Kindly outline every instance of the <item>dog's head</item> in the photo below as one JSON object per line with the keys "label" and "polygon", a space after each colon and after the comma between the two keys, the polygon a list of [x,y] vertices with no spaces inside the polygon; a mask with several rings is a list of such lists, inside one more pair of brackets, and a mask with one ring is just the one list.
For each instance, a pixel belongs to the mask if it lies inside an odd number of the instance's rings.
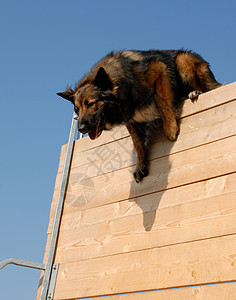
{"label": "dog's head", "polygon": [[84,134],[88,133],[91,139],[95,139],[101,134],[103,130],[109,130],[116,124],[120,122],[116,120],[119,114],[120,106],[118,101],[113,91],[113,84],[109,76],[101,66],[98,70],[94,79],[85,81],[82,85],[75,89],[68,89],[62,93],[58,93],[56,94],[68,100],[74,104],[74,108],[79,117],[79,121],[78,126],[79,131]]}

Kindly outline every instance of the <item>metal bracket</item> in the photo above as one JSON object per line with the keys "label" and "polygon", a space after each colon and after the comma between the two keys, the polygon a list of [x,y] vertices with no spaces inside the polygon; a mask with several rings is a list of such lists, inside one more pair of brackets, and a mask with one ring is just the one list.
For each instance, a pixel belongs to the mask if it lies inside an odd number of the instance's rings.
{"label": "metal bracket", "polygon": [[56,282],[57,275],[59,266],[59,264],[54,264],[52,270],[51,274],[49,287],[48,292],[47,299],[49,300],[53,300],[53,298]]}
{"label": "metal bracket", "polygon": [[[44,270],[46,269],[46,265],[42,263],[35,262],[21,259],[11,258],[0,262],[0,270],[4,268],[6,266],[10,264],[37,269]],[[55,287],[59,264],[53,264],[50,280],[48,292],[47,296],[47,300],[53,300],[53,298]]]}

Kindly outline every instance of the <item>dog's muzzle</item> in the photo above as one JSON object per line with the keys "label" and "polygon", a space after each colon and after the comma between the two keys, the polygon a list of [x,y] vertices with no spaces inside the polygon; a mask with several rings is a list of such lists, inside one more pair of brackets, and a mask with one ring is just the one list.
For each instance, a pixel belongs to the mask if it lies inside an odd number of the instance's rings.
{"label": "dog's muzzle", "polygon": [[82,134],[85,134],[89,131],[88,126],[85,125],[87,124],[81,123],[83,124],[79,124],[78,129]]}
{"label": "dog's muzzle", "polygon": [[103,118],[99,118],[98,123],[94,126],[91,129],[91,125],[90,127],[89,122],[86,122],[86,121],[80,124],[79,123],[78,130],[83,134],[84,134],[88,133],[90,138],[91,139],[93,140],[99,137],[101,134],[104,128],[104,123],[105,123]]}

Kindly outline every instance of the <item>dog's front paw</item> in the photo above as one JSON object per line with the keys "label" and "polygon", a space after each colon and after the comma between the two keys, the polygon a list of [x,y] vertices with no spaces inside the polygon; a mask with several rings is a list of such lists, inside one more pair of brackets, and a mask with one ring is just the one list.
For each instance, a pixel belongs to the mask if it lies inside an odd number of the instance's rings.
{"label": "dog's front paw", "polygon": [[176,122],[174,122],[174,123],[168,126],[165,126],[164,129],[165,134],[168,138],[171,141],[175,141],[177,138],[179,132],[179,128]]}
{"label": "dog's front paw", "polygon": [[134,178],[137,183],[140,183],[143,179],[145,177],[148,175],[148,167],[146,166],[137,166],[135,171],[133,175],[134,175]]}

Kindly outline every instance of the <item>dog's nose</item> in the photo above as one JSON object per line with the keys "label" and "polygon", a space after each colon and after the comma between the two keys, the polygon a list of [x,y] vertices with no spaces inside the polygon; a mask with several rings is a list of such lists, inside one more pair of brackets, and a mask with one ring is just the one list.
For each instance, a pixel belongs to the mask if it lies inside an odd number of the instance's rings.
{"label": "dog's nose", "polygon": [[88,128],[87,128],[86,124],[83,123],[78,126],[78,130],[83,134],[87,133],[88,132]]}

